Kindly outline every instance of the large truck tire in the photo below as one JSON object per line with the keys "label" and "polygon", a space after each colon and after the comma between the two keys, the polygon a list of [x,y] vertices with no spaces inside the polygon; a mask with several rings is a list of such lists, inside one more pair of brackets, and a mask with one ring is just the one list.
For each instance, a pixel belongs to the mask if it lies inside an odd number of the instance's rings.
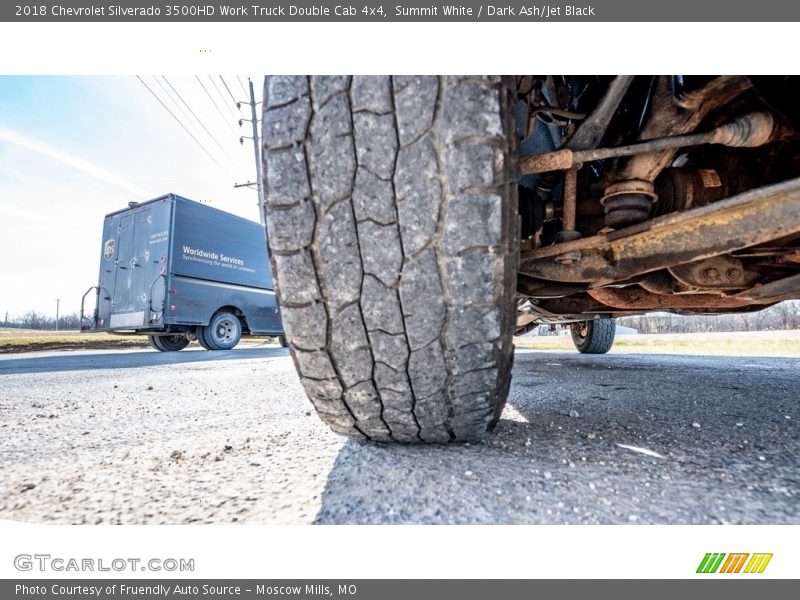
{"label": "large truck tire", "polygon": [[574,345],[579,352],[585,354],[605,354],[610,350],[614,343],[616,328],[616,323],[614,318],[599,318],[573,324],[571,328],[571,333]]}
{"label": "large truck tire", "polygon": [[178,351],[182,350],[188,346],[190,342],[186,336],[180,335],[149,335],[148,338],[152,347],[162,352],[173,351]]}
{"label": "large truck tire", "polygon": [[273,270],[285,332],[302,384],[321,418],[337,433],[380,441],[417,442],[471,441],[481,439],[495,426],[507,398],[513,356],[514,300],[518,259],[517,175],[512,83],[502,77],[274,77],[266,77],[263,123],[267,225]]}
{"label": "large truck tire", "polygon": [[212,349],[207,343],[205,339],[205,327],[198,327],[195,333],[198,344],[204,349],[211,352]]}
{"label": "large truck tire", "polygon": [[230,312],[223,311],[215,314],[211,319],[208,326],[204,327],[200,334],[203,338],[204,344],[200,344],[211,350],[228,350],[232,349],[239,343],[242,333],[242,326],[238,317]]}

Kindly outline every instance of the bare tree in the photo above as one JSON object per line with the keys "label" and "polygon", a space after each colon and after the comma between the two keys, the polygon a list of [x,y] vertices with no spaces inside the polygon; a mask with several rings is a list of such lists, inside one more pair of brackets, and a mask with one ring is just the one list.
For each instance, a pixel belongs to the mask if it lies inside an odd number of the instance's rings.
{"label": "bare tree", "polygon": [[778,322],[781,329],[791,329],[797,326],[798,314],[800,311],[797,301],[786,301],[778,304],[771,308],[778,320]]}
{"label": "bare tree", "polygon": [[20,323],[22,327],[30,329],[44,329],[44,324],[46,319],[44,315],[36,311],[30,310],[23,314]]}

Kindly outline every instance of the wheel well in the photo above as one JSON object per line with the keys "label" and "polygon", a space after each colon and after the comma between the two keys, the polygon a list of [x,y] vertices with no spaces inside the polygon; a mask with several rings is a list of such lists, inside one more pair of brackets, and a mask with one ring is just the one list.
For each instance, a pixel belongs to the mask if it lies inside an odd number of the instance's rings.
{"label": "wheel well", "polygon": [[219,308],[212,313],[212,317],[217,314],[221,312],[229,312],[235,315],[239,320],[241,324],[243,334],[250,332],[249,327],[245,313],[237,307],[232,305],[226,305]]}

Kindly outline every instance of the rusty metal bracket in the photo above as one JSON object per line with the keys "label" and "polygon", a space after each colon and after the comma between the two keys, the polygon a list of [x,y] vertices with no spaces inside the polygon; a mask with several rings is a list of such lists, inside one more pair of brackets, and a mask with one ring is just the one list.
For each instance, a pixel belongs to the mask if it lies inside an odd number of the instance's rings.
{"label": "rusty metal bracket", "polygon": [[[521,256],[520,272],[543,280],[563,282],[586,282],[598,286],[629,279],[644,273],[716,256],[800,233],[800,177],[782,183],[753,190],[713,204],[679,213],[673,213],[609,233],[541,248],[525,253]],[[558,263],[555,258],[567,252],[579,252],[581,258],[572,264]]]}

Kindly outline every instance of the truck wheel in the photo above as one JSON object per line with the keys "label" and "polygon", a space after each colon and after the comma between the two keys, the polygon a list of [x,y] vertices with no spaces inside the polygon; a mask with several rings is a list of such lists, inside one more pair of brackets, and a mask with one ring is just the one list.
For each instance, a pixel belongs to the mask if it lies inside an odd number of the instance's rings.
{"label": "truck wheel", "polygon": [[268,237],[284,329],[302,384],[321,418],[337,433],[381,441],[416,442],[470,441],[482,438],[495,426],[507,398],[513,354],[514,302],[518,258],[517,175],[512,82],[501,77],[274,77],[266,78],[263,124]]}
{"label": "truck wheel", "polygon": [[605,354],[610,350],[614,342],[616,325],[614,318],[601,318],[577,323],[571,325],[571,333],[574,344],[580,353],[589,354]]}
{"label": "truck wheel", "polygon": [[237,317],[231,313],[227,312],[219,312],[213,316],[208,326],[204,328],[202,333],[205,342],[208,346],[210,350],[229,350],[235,347],[241,339],[242,329],[241,323]]}
{"label": "truck wheel", "polygon": [[285,335],[282,335],[277,337],[278,342],[280,346],[284,348],[288,347],[288,343]]}
{"label": "truck wheel", "polygon": [[210,351],[212,349],[207,343],[204,336],[205,334],[206,327],[197,327],[195,333],[197,341],[200,346],[206,350]]}
{"label": "truck wheel", "polygon": [[163,352],[168,351],[179,351],[187,347],[190,342],[185,336],[179,335],[169,335],[165,336],[152,335],[148,336],[151,346],[158,350]]}

